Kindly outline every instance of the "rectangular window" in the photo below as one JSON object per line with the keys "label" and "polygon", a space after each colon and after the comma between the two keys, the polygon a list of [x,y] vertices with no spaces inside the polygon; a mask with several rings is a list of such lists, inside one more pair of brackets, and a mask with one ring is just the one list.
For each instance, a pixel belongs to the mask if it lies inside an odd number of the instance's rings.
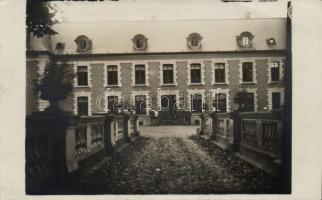
{"label": "rectangular window", "polygon": [[171,64],[166,64],[164,65],[163,66],[163,83],[166,84],[172,84],[174,83],[173,76],[173,65]]}
{"label": "rectangular window", "polygon": [[216,92],[215,97],[213,100],[213,108],[217,109],[216,110],[216,112],[226,112],[227,110],[227,104],[226,93],[217,93]]}
{"label": "rectangular window", "polygon": [[78,115],[88,115],[88,97],[78,97],[77,100],[77,110]]}
{"label": "rectangular window", "polygon": [[280,109],[281,97],[280,92],[273,92],[272,95],[272,107],[273,111],[275,109]]}
{"label": "rectangular window", "polygon": [[78,66],[77,69],[77,85],[80,86],[88,86],[88,70],[87,66]]}
{"label": "rectangular window", "polygon": [[144,95],[136,95],[135,98],[135,104],[136,114],[140,114],[142,115],[146,114],[146,96]]}
{"label": "rectangular window", "polygon": [[192,109],[191,111],[195,113],[201,113],[202,111],[202,95],[200,94],[192,94],[191,97],[191,109]]}
{"label": "rectangular window", "polygon": [[272,61],[271,74],[271,81],[280,81],[280,63],[278,61],[274,61],[273,63]]}
{"label": "rectangular window", "polygon": [[135,84],[145,84],[145,78],[146,80],[145,73],[145,65],[135,65]]}
{"label": "rectangular window", "polygon": [[191,64],[190,68],[191,78],[191,83],[201,83],[201,64],[200,64],[194,63],[196,64]]}
{"label": "rectangular window", "polygon": [[242,65],[242,78],[243,82],[253,82],[253,63],[251,62],[243,62]]}
{"label": "rectangular window", "polygon": [[225,63],[215,63],[215,83],[225,83]]}
{"label": "rectangular window", "polygon": [[108,108],[109,112],[113,113],[117,113],[118,112],[117,108],[118,102],[118,96],[108,96],[107,99],[108,104]]}
{"label": "rectangular window", "polygon": [[107,66],[107,71],[108,85],[117,85],[118,83],[118,70],[116,65],[109,65],[111,66]]}

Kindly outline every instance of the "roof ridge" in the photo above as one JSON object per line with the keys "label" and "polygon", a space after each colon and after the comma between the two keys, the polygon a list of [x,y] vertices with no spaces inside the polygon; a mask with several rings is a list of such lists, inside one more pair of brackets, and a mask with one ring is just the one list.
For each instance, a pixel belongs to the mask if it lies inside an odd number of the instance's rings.
{"label": "roof ridge", "polygon": [[96,21],[63,21],[56,24],[71,23],[124,23],[143,22],[170,22],[187,21],[185,22],[194,21],[214,21],[237,20],[277,20],[286,19],[286,15],[285,17],[274,17],[268,18],[270,17],[264,18],[227,18],[209,19],[170,19],[152,20],[108,20],[104,21],[100,20]]}

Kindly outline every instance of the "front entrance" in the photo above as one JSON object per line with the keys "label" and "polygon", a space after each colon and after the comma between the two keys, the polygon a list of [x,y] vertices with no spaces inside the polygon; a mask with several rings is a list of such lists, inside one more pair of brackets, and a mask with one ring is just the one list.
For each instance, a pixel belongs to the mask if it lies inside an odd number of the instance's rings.
{"label": "front entrance", "polygon": [[167,125],[177,124],[176,123],[177,119],[176,118],[176,95],[162,95],[161,98],[161,110],[159,113],[159,120],[160,124]]}
{"label": "front entrance", "polygon": [[176,109],[176,95],[162,95],[161,98],[161,109],[162,111],[166,111],[170,112],[171,111],[175,111]]}
{"label": "front entrance", "polygon": [[176,95],[162,95],[161,98],[161,111],[159,111],[158,120],[159,124],[162,125],[186,125],[191,123],[190,119],[191,117],[191,112],[183,110],[184,109],[179,110],[176,104],[177,104]]}

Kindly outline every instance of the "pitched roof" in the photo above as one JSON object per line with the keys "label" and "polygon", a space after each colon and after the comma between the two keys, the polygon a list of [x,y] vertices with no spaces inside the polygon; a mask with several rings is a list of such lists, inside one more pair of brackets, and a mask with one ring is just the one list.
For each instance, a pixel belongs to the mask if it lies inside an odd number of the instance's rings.
{"label": "pitched roof", "polygon": [[[86,35],[92,42],[92,53],[135,53],[131,39],[137,34],[142,34],[148,38],[148,47],[146,52],[156,53],[157,52],[187,52],[191,51],[187,46],[187,38],[190,33],[198,33],[203,37],[202,41],[202,52],[226,51],[240,51],[236,41],[236,36],[243,32],[248,31],[254,35],[253,44],[254,50],[269,50],[274,49],[281,50],[285,49],[286,33],[286,18],[252,18],[248,19],[244,19],[224,19],[202,20],[141,21],[118,21],[92,22],[88,23],[84,22],[63,23],[57,24],[53,27],[59,34],[52,37],[51,40],[52,47],[55,47],[57,42],[65,43],[65,53],[76,54],[76,44],[74,40],[81,35]],[[266,42],[267,38],[274,38],[277,44],[273,47],[268,46]]]}

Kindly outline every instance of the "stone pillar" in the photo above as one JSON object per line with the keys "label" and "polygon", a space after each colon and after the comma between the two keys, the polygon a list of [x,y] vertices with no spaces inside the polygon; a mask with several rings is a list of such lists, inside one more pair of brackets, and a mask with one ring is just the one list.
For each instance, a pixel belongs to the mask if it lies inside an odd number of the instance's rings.
{"label": "stone pillar", "polygon": [[80,119],[78,116],[66,115],[62,115],[58,116],[55,116],[55,122],[51,125],[53,125],[52,129],[55,130],[54,134],[52,135],[53,141],[53,150],[52,148],[53,156],[53,160],[54,176],[55,182],[59,185],[63,185],[68,182],[71,174],[71,172],[75,171],[78,167],[76,159],[76,155],[75,148],[76,144],[75,139],[75,131]]}
{"label": "stone pillar", "polygon": [[126,114],[124,115],[123,116],[123,125],[124,141],[126,142],[130,142],[129,129],[130,129],[129,124],[129,122],[130,116]]}
{"label": "stone pillar", "polygon": [[105,150],[105,154],[108,155],[108,156],[113,154],[113,150],[112,138],[113,128],[112,123],[114,120],[114,116],[107,116],[106,114],[104,122],[104,138]]}
{"label": "stone pillar", "polygon": [[134,129],[133,132],[134,130],[134,135],[137,136],[139,136],[138,125],[138,116],[134,115],[133,117],[133,121],[134,125],[133,124]]}
{"label": "stone pillar", "polygon": [[215,140],[216,139],[217,127],[218,125],[216,113],[212,113],[210,114],[212,121],[212,132],[210,138]]}
{"label": "stone pillar", "polygon": [[91,125],[92,124],[88,123],[86,125],[87,132],[86,130],[86,145],[87,149],[89,149],[91,145]]}
{"label": "stone pillar", "polygon": [[76,145],[75,137],[76,127],[74,123],[73,125],[69,126],[66,131],[66,160],[67,168],[68,172],[71,172],[77,169],[78,168],[78,164],[76,158],[76,153],[75,149]]}
{"label": "stone pillar", "polygon": [[239,112],[233,111],[235,112],[231,112],[231,117],[233,120],[233,129],[232,127],[233,133],[233,139],[232,150],[235,151],[239,151],[239,146],[241,139],[242,136],[241,131],[241,119],[239,115]]}
{"label": "stone pillar", "polygon": [[199,132],[200,135],[204,135],[205,123],[205,118],[204,114],[200,114],[199,117],[200,117]]}
{"label": "stone pillar", "polygon": [[283,132],[282,121],[278,121],[277,124],[277,131],[276,129],[279,138],[279,142],[278,143],[279,148],[277,153],[277,157],[273,162],[273,170],[272,170],[274,175],[279,177],[283,177],[283,173],[282,168],[283,164],[282,159],[282,137]]}
{"label": "stone pillar", "polygon": [[263,131],[262,120],[258,119],[257,121],[256,119],[256,136],[258,141],[257,142],[259,143],[257,143],[259,147],[263,147]]}

